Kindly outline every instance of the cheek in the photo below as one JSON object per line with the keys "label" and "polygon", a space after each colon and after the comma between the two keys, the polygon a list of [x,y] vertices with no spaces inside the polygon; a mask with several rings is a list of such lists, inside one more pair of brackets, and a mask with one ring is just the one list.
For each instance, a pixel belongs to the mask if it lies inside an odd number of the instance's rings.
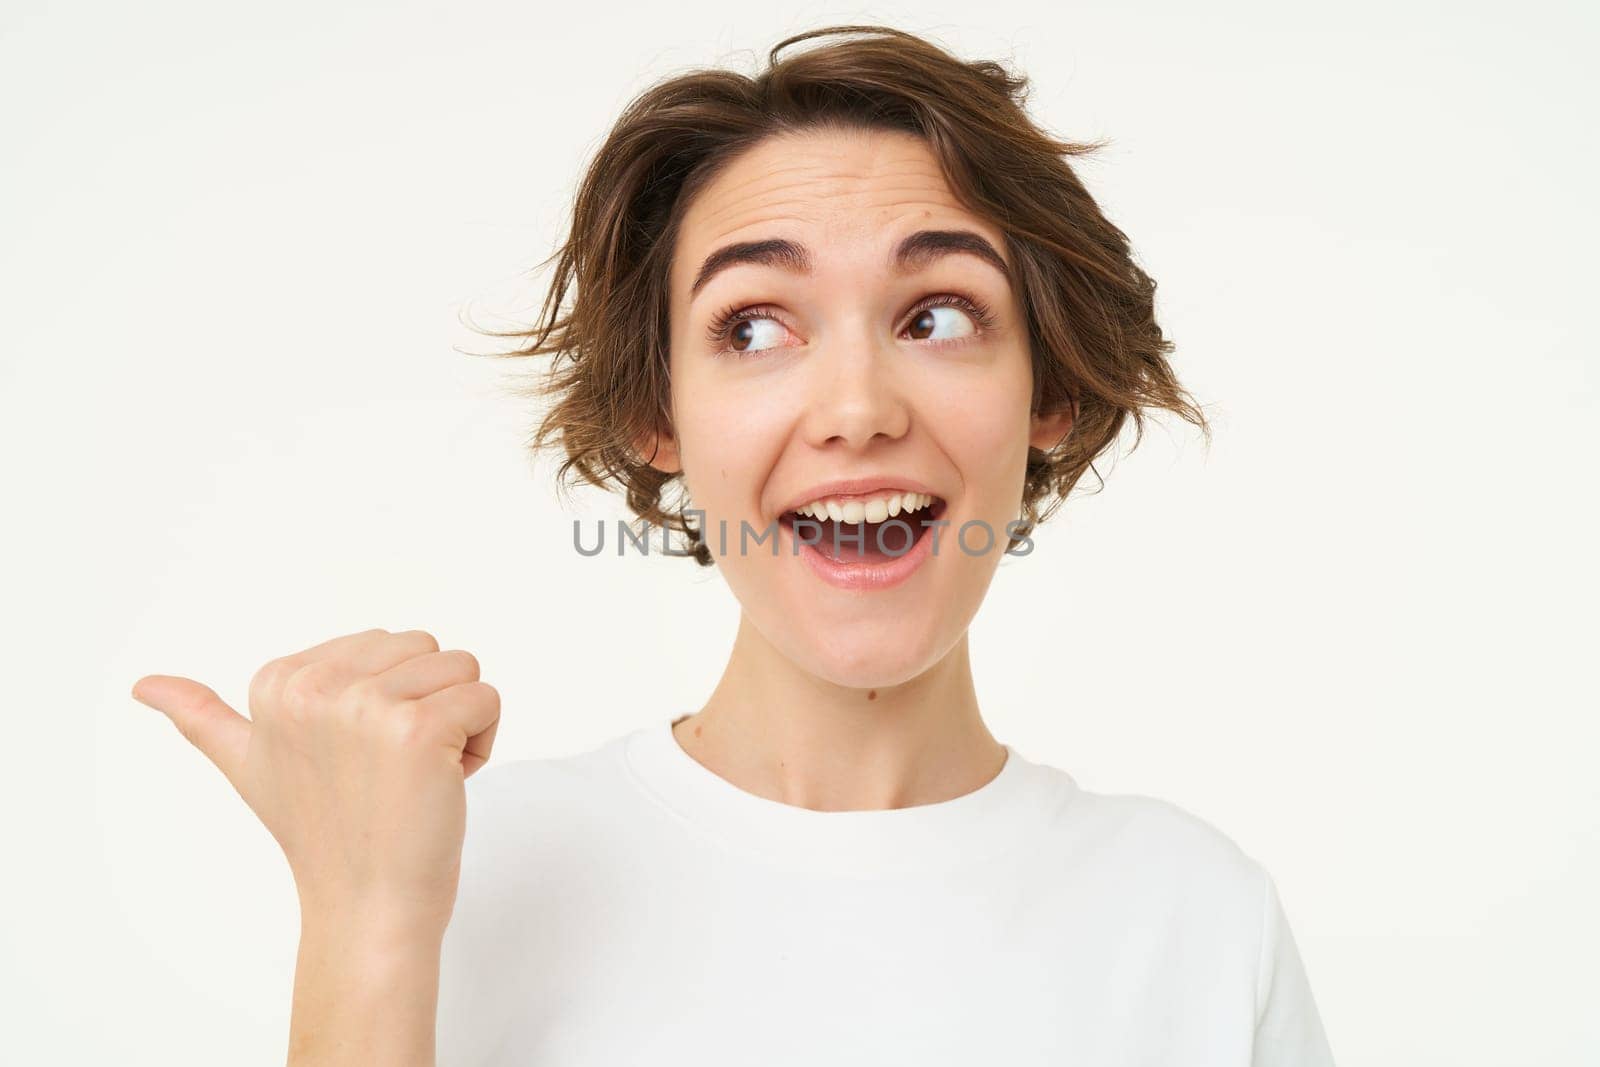
{"label": "cheek", "polygon": [[742,388],[713,374],[702,375],[689,371],[679,385],[675,416],[686,482],[697,497],[713,507],[742,506],[761,489],[758,472],[781,436],[782,412],[776,410],[773,400],[761,391]]}
{"label": "cheek", "polygon": [[967,490],[1000,497],[1010,494],[1013,477],[1019,482],[1025,466],[1029,433],[1029,411],[1027,390],[1013,382],[1001,382],[990,379],[942,397],[933,432],[952,461],[960,468]]}

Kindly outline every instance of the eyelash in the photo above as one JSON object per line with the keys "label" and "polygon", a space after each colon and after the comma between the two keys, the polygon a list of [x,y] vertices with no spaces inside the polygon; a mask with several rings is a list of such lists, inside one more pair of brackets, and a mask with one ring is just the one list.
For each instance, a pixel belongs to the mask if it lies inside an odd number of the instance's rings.
{"label": "eyelash", "polygon": [[[707,328],[706,342],[718,355],[757,356],[768,350],[746,353],[730,348],[728,335],[735,323],[752,319],[776,318],[766,305],[746,306],[735,304],[727,307],[714,316]],[[913,321],[920,312],[934,307],[951,306],[967,312],[976,322],[979,335],[994,328],[995,318],[988,304],[953,292],[925,299],[907,311]],[[972,340],[974,335],[959,338],[925,341],[925,343],[938,347],[962,344]]]}

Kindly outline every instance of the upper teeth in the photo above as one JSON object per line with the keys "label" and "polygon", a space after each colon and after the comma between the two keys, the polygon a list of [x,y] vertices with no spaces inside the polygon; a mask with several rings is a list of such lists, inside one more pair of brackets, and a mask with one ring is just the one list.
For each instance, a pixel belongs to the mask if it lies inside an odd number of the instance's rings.
{"label": "upper teeth", "polygon": [[820,499],[804,505],[797,509],[798,514],[821,519],[831,519],[837,522],[859,523],[863,521],[876,523],[904,512],[911,512],[931,505],[934,498],[928,494],[905,492],[867,498],[858,498],[847,501]]}

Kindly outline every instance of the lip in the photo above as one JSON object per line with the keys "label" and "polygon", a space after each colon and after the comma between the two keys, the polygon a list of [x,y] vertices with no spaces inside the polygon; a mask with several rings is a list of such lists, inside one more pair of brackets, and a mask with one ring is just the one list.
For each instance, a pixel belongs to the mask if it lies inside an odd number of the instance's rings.
{"label": "lip", "polygon": [[879,476],[862,477],[821,483],[805,490],[780,508],[779,517],[819,499],[846,499],[870,496],[885,492],[916,492],[943,499],[940,494],[919,480],[898,475],[887,474]]}

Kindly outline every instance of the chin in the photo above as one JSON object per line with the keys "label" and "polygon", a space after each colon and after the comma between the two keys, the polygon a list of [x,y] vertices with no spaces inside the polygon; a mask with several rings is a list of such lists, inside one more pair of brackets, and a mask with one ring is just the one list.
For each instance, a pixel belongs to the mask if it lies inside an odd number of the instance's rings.
{"label": "chin", "polygon": [[934,634],[922,628],[909,626],[901,628],[877,624],[830,635],[834,640],[819,640],[818,635],[801,636],[800,640],[807,653],[800,663],[809,672],[826,681],[848,688],[887,688],[912,680],[935,664],[942,654]]}

